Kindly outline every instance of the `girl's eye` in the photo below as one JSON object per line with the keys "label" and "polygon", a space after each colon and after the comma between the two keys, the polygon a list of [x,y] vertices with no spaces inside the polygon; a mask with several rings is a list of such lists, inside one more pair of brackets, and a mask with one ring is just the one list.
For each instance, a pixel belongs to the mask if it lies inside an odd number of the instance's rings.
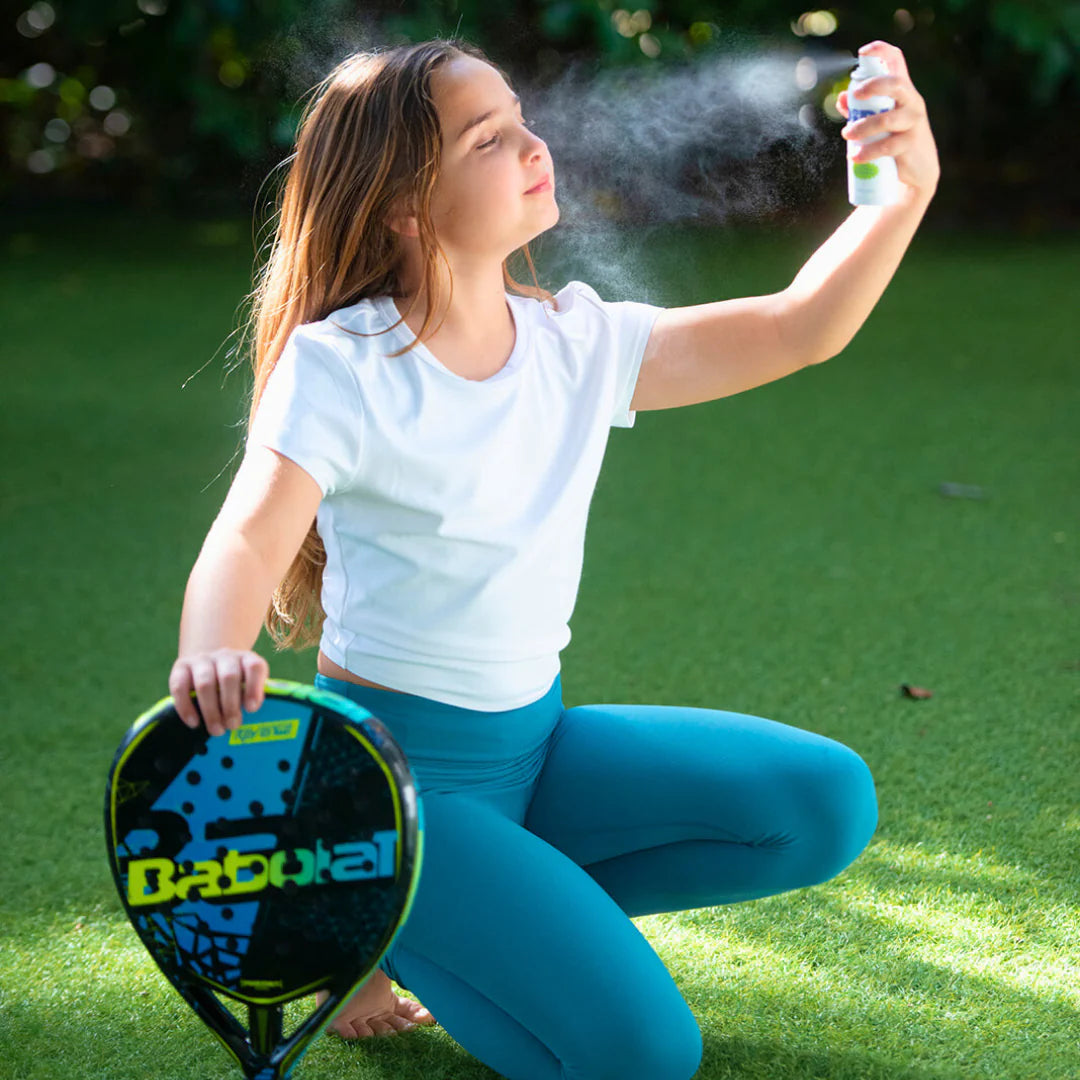
{"label": "girl's eye", "polygon": [[[493,146],[498,141],[499,137],[497,132],[491,139],[483,143],[477,145],[477,149],[484,149]],[[529,121],[523,118],[520,122],[524,126],[531,129],[531,125]]]}

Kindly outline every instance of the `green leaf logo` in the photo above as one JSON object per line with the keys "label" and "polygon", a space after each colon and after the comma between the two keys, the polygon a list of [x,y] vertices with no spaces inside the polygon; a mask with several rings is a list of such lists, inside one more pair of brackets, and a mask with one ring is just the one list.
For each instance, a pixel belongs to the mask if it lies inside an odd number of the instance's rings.
{"label": "green leaf logo", "polygon": [[856,178],[869,180],[876,176],[879,172],[879,167],[872,162],[854,163],[853,169]]}

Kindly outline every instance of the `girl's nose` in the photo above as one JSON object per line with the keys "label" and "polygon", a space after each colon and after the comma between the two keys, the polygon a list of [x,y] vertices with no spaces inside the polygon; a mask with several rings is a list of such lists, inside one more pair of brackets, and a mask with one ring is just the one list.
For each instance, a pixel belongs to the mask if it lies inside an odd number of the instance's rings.
{"label": "girl's nose", "polygon": [[527,162],[532,162],[542,157],[544,149],[546,144],[535,135],[531,135],[526,144],[524,154]]}

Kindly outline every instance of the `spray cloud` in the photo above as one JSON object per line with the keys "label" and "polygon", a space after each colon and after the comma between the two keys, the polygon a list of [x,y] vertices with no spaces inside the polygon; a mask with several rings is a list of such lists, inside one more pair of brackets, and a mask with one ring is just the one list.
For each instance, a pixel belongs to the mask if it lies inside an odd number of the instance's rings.
{"label": "spray cloud", "polygon": [[655,300],[642,253],[664,226],[686,223],[717,225],[736,217],[754,218],[818,194],[824,174],[843,152],[830,122],[821,123],[809,95],[823,76],[850,69],[855,62],[849,53],[810,57],[801,52],[774,50],[716,54],[679,68],[633,69],[586,76],[578,66],[547,88],[520,88],[525,114],[552,151],[561,219],[551,234],[572,265],[607,299]]}

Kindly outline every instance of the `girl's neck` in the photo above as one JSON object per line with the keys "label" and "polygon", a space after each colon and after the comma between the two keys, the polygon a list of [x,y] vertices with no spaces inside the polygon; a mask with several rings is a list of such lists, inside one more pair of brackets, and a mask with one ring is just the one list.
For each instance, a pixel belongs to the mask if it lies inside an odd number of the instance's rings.
{"label": "girl's neck", "polygon": [[[439,307],[433,312],[432,326],[440,326],[436,336],[466,346],[473,345],[482,346],[490,342],[504,340],[508,332],[513,334],[513,321],[508,308],[501,264],[483,274],[454,273],[452,298],[449,275],[443,272]],[[407,314],[406,323],[415,333],[422,326],[427,306],[427,295],[422,287],[411,287],[407,277],[403,296],[395,298],[395,304],[402,315]]]}
{"label": "girl's neck", "polygon": [[[483,277],[455,272],[452,300],[449,291],[449,275],[444,273],[440,283],[442,290],[440,303],[434,313],[423,344],[444,367],[463,378],[474,380],[486,380],[502,368],[512,353],[516,342],[516,329],[506,296],[500,263],[494,272]],[[418,336],[423,325],[427,304],[426,294],[422,288],[408,289],[409,278],[405,277],[404,296],[393,298],[396,308],[413,334]]]}

